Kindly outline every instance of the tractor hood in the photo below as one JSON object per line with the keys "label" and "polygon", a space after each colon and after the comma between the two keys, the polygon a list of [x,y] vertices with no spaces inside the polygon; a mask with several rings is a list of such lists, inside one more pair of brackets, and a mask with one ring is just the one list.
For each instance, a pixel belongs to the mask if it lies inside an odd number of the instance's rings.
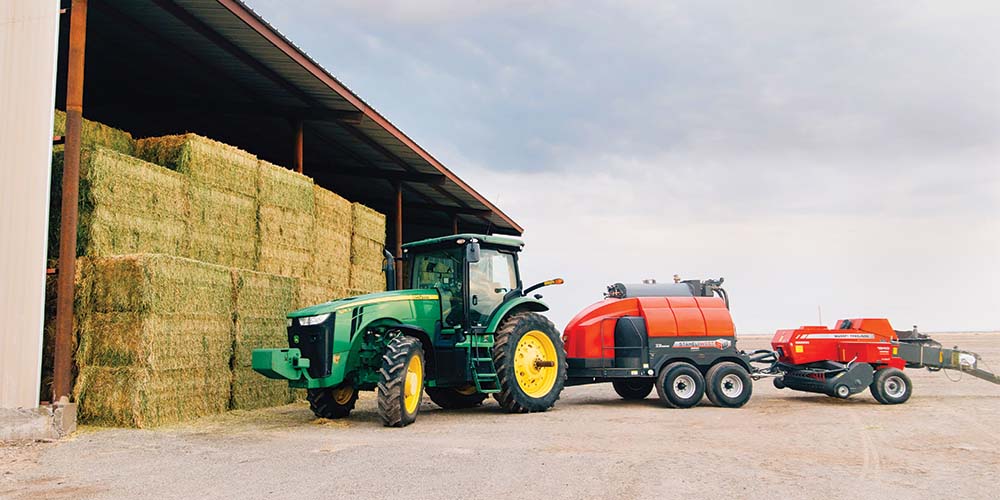
{"label": "tractor hood", "polygon": [[297,318],[314,316],[365,305],[397,301],[420,300],[435,300],[439,298],[437,289],[408,289],[374,293],[339,299],[311,306],[287,313],[287,318]]}

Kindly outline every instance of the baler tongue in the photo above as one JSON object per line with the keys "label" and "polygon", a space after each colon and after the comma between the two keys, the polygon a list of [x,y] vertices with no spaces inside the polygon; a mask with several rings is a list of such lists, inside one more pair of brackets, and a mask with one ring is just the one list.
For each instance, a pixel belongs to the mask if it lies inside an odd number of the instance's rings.
{"label": "baler tongue", "polygon": [[982,359],[978,353],[958,349],[956,346],[950,349],[942,347],[940,343],[925,336],[917,336],[906,338],[901,335],[898,346],[898,356],[906,361],[906,366],[913,368],[926,368],[932,371],[944,369],[949,369],[967,373],[977,378],[991,382],[995,384],[1000,384],[1000,376],[989,371],[978,368]]}

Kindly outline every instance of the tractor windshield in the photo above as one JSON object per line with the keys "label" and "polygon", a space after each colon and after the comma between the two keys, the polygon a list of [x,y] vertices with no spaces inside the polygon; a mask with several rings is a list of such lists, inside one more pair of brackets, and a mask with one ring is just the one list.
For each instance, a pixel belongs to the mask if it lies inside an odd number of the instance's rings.
{"label": "tractor windshield", "polygon": [[411,289],[437,289],[441,296],[442,319],[445,325],[450,327],[462,324],[464,312],[462,308],[463,301],[462,288],[462,272],[463,247],[457,247],[432,251],[415,255],[412,259],[412,265],[409,269]]}
{"label": "tractor windshield", "polygon": [[492,249],[482,249],[479,262],[470,263],[469,281],[470,285],[470,322],[474,325],[482,326],[487,323],[493,311],[503,302],[503,297],[518,285],[513,255]]}

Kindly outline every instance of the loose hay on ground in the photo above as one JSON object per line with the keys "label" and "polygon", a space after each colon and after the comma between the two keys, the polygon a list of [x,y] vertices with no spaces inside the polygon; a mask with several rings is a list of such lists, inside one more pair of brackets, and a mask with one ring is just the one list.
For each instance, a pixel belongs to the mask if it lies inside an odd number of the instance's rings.
{"label": "loose hay on ground", "polygon": [[268,379],[250,370],[252,350],[258,348],[271,348],[288,344],[285,314],[294,309],[296,304],[296,280],[292,278],[244,270],[233,270],[236,301],[234,353],[232,365],[233,375],[230,409],[248,409],[290,403],[290,392],[286,381]]}
{"label": "loose hay on ground", "polygon": [[315,201],[312,180],[293,171],[262,161],[259,166],[258,185],[258,225],[260,238],[257,269],[262,272],[295,277],[307,277],[313,266],[313,234],[315,218]]}
{"label": "loose hay on ground", "polygon": [[315,185],[315,224],[313,234],[313,264],[309,279],[334,287],[345,287],[349,285],[349,280],[351,261],[352,210],[351,203],[338,195]]}

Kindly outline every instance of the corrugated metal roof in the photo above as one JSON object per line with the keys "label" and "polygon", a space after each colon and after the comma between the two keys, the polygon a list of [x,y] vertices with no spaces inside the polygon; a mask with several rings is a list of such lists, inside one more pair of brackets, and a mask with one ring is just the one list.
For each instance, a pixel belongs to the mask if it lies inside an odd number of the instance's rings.
{"label": "corrugated metal roof", "polygon": [[[452,217],[457,215],[466,229],[485,230],[488,226],[498,233],[521,234],[521,227],[422,148],[240,0],[104,0],[92,2],[89,16],[85,115],[146,135],[192,131],[234,144],[275,163],[287,165],[290,150],[288,118],[295,114],[308,122],[305,131],[305,173],[340,193],[386,211],[394,189],[391,175],[438,177],[436,182],[404,180],[404,203],[414,206],[405,208],[403,220],[416,220],[425,225],[451,228]],[[358,169],[380,173],[374,176],[357,177]],[[338,112],[355,112],[352,118],[329,114]]]}

